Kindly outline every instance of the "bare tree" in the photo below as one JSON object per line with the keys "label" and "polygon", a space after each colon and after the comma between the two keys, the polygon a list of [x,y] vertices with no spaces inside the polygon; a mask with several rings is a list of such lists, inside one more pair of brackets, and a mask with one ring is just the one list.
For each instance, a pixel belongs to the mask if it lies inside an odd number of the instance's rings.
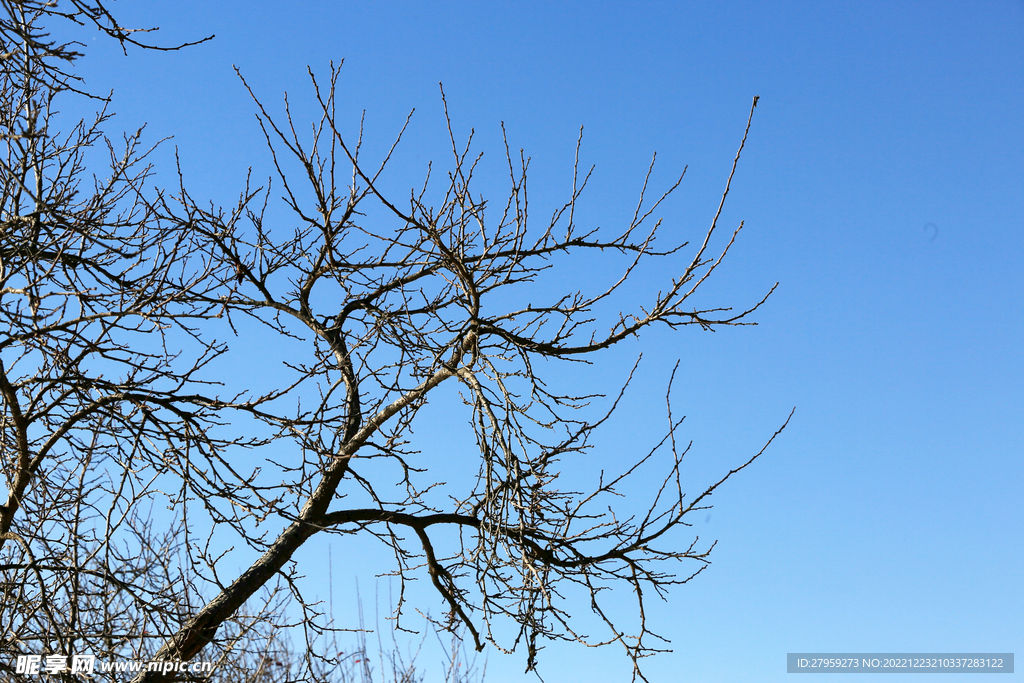
{"label": "bare tree", "polygon": [[[319,118],[305,135],[287,110],[276,117],[253,95],[275,172],[263,188],[246,183],[236,205],[221,209],[195,198],[182,179],[174,189],[155,189],[141,130],[116,143],[104,137],[105,101],[94,120],[69,124],[56,112],[57,99],[88,97],[71,74],[76,46],[53,43],[44,29],[46,21],[94,23],[116,39],[146,48],[99,3],[4,1],[0,126],[7,150],[0,169],[0,310],[9,331],[0,335],[3,471],[10,494],[0,513],[0,575],[4,594],[0,651],[189,661],[195,658],[259,662],[276,649],[291,658],[282,630],[291,614],[300,633],[304,679],[331,680],[338,663],[317,645],[336,632],[321,603],[306,593],[293,559],[300,546],[350,534],[372,535],[392,550],[399,594],[394,617],[404,615],[407,579],[426,577],[445,605],[441,628],[464,629],[474,648],[524,649],[530,671],[545,640],[621,645],[642,679],[639,661],[666,646],[645,621],[645,600],[701,572],[714,545],[684,539],[689,514],[707,508],[715,488],[759,457],[763,449],[692,498],[685,496],[679,466],[689,446],[678,445],[670,402],[666,431],[607,474],[590,466],[593,435],[625,397],[629,379],[607,398],[555,387],[555,362],[600,363],[603,351],[658,324],[671,328],[743,325],[768,296],[740,310],[696,304],[696,295],[728,253],[742,224],[712,252],[720,216],[749,130],[747,124],[717,211],[697,243],[661,244],[656,210],[682,180],[650,200],[645,176],[632,220],[614,231],[577,225],[576,208],[591,173],[573,165],[572,192],[547,221],[528,223],[527,158],[504,145],[507,193],[493,202],[474,190],[480,159],[448,129],[452,158],[440,182],[435,171],[405,197],[384,192],[384,177],[402,134],[381,160],[361,157],[362,134],[347,140],[336,114],[336,67],[323,84],[310,72]],[[421,451],[413,432],[428,401],[451,404],[450,421],[471,433],[479,452],[470,477],[441,485],[436,455]],[[609,506],[625,480],[653,467],[664,468],[642,514],[619,516]],[[627,281],[656,261],[669,261],[677,274],[644,302],[621,309]],[[250,349],[279,354],[288,378],[267,391],[255,391],[228,363],[266,363]],[[619,272],[594,292],[568,291],[559,269],[588,257]],[[625,631],[605,608],[606,587],[631,587],[637,620]],[[239,576],[226,576],[219,549],[234,544],[256,554]],[[221,680],[276,680],[265,666],[247,674],[235,664],[222,670]],[[577,624],[587,607],[608,634],[591,640]],[[190,675],[149,671],[136,680],[152,681]],[[291,223],[267,207],[279,192]],[[90,178],[103,151],[107,170]],[[589,477],[590,489],[566,488]]]}

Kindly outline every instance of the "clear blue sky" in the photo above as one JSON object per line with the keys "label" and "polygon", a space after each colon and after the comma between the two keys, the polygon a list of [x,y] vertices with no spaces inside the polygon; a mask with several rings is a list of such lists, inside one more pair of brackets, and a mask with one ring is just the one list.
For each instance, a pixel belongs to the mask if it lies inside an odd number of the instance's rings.
{"label": "clear blue sky", "polygon": [[[180,53],[120,55],[100,39],[82,66],[92,89],[115,89],[116,125],[129,129],[148,121],[151,140],[173,134],[194,194],[230,203],[250,166],[263,178],[271,172],[249,101],[231,65],[275,108],[287,88],[298,119],[311,110],[306,65],[323,76],[330,61],[345,60],[338,101],[354,126],[365,108],[369,149],[386,145],[410,109],[417,109],[394,179],[399,186],[419,183],[426,159],[442,157],[445,141],[438,82],[443,81],[458,136],[474,128],[486,161],[500,163],[500,121],[533,159],[532,200],[539,217],[567,196],[577,129],[586,127],[581,162],[598,168],[584,200],[585,220],[605,226],[627,219],[651,154],[657,150],[662,186],[688,164],[684,185],[662,213],[672,234],[699,234],[714,214],[754,94],[761,98],[723,221],[747,226],[713,289],[717,300],[738,306],[758,300],[776,280],[782,284],[751,327],[709,333],[656,331],[634,346],[607,355],[606,376],[622,376],[641,349],[645,359],[632,401],[593,456],[609,464],[661,427],[665,375],[677,358],[683,369],[674,404],[694,445],[687,475],[693,492],[756,451],[796,405],[793,423],[766,455],[714,496],[715,508],[693,528],[702,538],[719,539],[712,567],[648,614],[675,651],[648,662],[651,681],[783,681],[786,652],[1024,652],[1024,344],[1024,2],[547,2],[186,2],[116,4],[126,25],[159,25],[164,43],[216,33],[214,41]],[[623,681],[630,671],[621,652],[549,648],[540,668],[547,681]],[[334,602],[388,567],[355,562],[351,548],[332,545]],[[489,649],[488,681],[522,681],[523,656],[505,657]]]}

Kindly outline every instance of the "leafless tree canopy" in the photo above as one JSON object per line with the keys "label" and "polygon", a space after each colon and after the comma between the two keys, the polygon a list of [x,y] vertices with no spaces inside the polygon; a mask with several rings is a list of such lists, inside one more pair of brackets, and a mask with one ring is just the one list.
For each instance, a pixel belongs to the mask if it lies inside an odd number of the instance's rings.
{"label": "leafless tree canopy", "polygon": [[[185,188],[155,189],[141,131],[115,140],[105,137],[106,101],[84,92],[72,71],[77,45],[54,43],[45,27],[66,21],[97,26],[123,44],[148,47],[98,3],[4,0],[0,29],[0,132],[6,147],[0,170],[0,389],[3,403],[0,461],[10,494],[0,513],[0,670],[15,681],[14,655],[94,653],[100,658],[217,659],[219,680],[276,681],[265,664],[289,618],[299,614],[305,639],[297,656],[304,680],[331,680],[331,655],[317,646],[333,629],[322,605],[304,596],[293,557],[300,546],[350,534],[373,535],[393,551],[398,615],[405,613],[405,581],[418,577],[432,584],[445,607],[440,626],[464,630],[474,648],[524,649],[529,670],[546,640],[620,644],[634,663],[666,646],[645,621],[645,600],[703,570],[712,546],[686,535],[687,515],[705,508],[714,489],[757,457],[757,453],[698,495],[685,496],[678,469],[687,447],[677,443],[670,406],[669,429],[607,473],[592,469],[591,437],[629,392],[617,386],[605,400],[553,385],[559,361],[601,362],[603,350],[654,327],[743,325],[765,299],[740,308],[697,306],[695,295],[724,259],[740,228],[712,252],[722,205],[695,243],[663,244],[656,210],[682,179],[652,198],[645,177],[632,220],[614,230],[577,224],[576,209],[590,174],[574,166],[571,195],[547,220],[528,219],[527,159],[506,145],[507,192],[490,201],[473,188],[480,157],[450,131],[451,159],[404,196],[383,191],[392,154],[368,160],[336,116],[336,69],[312,83],[320,115],[312,128],[252,95],[274,168],[267,182],[246,182],[236,205],[218,209]],[[479,455],[460,489],[439,485],[437,452],[419,451],[413,432],[428,400],[460,398],[445,428],[471,430]],[[616,515],[617,487],[638,472],[662,472],[641,514]],[[562,265],[591,257],[613,276],[595,291],[576,291],[559,276]],[[643,301],[622,295],[627,281],[658,260],[678,274]],[[605,607],[606,589],[634,595],[635,619],[620,625]],[[251,566],[230,576],[217,557],[228,546],[250,550]],[[100,110],[94,119],[69,124],[57,106],[93,101]],[[248,374],[272,364],[276,386],[255,390]],[[579,492],[565,483],[566,472],[588,475],[592,488]],[[588,614],[608,627],[594,638],[577,624]],[[281,195],[290,217],[273,208]]]}

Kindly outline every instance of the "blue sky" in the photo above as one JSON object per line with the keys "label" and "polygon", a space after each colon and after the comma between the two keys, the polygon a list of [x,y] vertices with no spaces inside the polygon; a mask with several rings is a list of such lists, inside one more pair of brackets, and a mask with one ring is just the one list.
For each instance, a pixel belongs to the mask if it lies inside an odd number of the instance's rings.
{"label": "blue sky", "polygon": [[[631,401],[593,455],[608,464],[662,427],[666,373],[682,359],[673,410],[688,415],[684,431],[695,443],[686,473],[693,492],[756,452],[796,405],[790,426],[763,458],[714,495],[715,508],[693,528],[702,538],[719,539],[711,567],[648,614],[674,649],[646,666],[651,681],[783,680],[786,652],[1024,652],[1024,390],[1021,336],[1024,331],[1024,1],[972,3],[386,2],[124,2],[115,7],[126,25],[160,25],[163,43],[216,34],[214,41],[177,53],[122,55],[99,39],[81,65],[91,89],[115,91],[116,126],[129,130],[147,121],[150,140],[172,135],[194,194],[230,204],[251,165],[261,178],[271,173],[249,98],[231,68],[237,65],[256,92],[273,108],[288,89],[297,120],[312,109],[306,66],[322,76],[343,58],[339,104],[353,130],[365,109],[368,150],[387,146],[411,108],[417,110],[391,179],[398,187],[418,184],[427,159],[443,157],[446,141],[437,82],[443,82],[457,137],[474,130],[488,163],[502,163],[499,123],[504,122],[512,145],[532,156],[531,200],[541,217],[568,196],[576,134],[585,127],[581,163],[598,167],[583,202],[581,221],[608,226],[628,219],[652,152],[659,153],[655,180],[664,188],[687,165],[685,182],[662,211],[670,235],[700,235],[715,212],[754,94],[761,98],[725,211],[724,226],[747,225],[708,295],[735,307],[755,302],[778,280],[779,288],[751,326],[710,333],[655,331],[637,343],[606,355],[600,375],[571,380],[583,384],[625,375],[639,351],[645,355]],[[558,646],[545,651],[540,671],[548,681],[621,681],[630,671],[620,651]],[[334,603],[381,570],[337,541],[332,547]],[[520,681],[524,658],[489,651],[488,681]]]}

